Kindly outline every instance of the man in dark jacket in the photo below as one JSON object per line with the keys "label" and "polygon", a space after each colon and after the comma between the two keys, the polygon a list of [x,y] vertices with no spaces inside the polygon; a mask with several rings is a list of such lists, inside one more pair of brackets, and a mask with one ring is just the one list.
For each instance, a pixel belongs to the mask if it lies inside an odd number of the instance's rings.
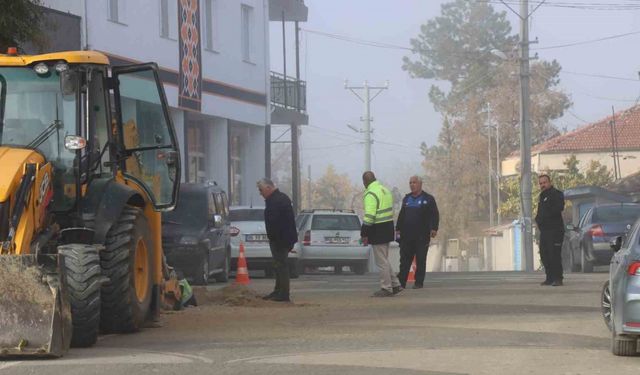
{"label": "man in dark jacket", "polygon": [[439,211],[434,197],[422,190],[422,179],[417,176],[411,176],[409,183],[411,192],[404,197],[396,226],[396,236],[400,244],[400,265],[399,280],[403,288],[406,287],[406,283],[412,262],[415,256],[416,264],[414,289],[419,289],[423,287],[426,269],[426,260],[430,239],[436,236],[439,223]]}
{"label": "man in dark jacket", "polygon": [[276,279],[274,291],[262,299],[283,302],[290,302],[289,289],[289,272],[287,264],[288,253],[292,250],[294,245],[297,241],[297,234],[293,209],[291,201],[287,195],[279,191],[271,180],[265,178],[258,181],[257,186],[261,195],[265,200],[265,208],[264,213],[266,230],[273,259]]}
{"label": "man in dark jacket", "polygon": [[559,286],[563,285],[563,273],[561,256],[561,252],[564,235],[564,223],[562,217],[562,212],[564,209],[564,197],[563,192],[553,187],[548,175],[544,174],[539,176],[540,195],[535,220],[540,232],[540,241],[539,245],[541,260],[545,270],[546,276],[545,281],[540,285],[548,285]]}

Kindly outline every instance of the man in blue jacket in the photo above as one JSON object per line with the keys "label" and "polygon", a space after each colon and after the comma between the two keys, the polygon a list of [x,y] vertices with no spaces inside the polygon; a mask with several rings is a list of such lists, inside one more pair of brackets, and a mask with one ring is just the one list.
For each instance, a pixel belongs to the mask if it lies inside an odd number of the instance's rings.
{"label": "man in blue jacket", "polygon": [[266,230],[269,241],[270,248],[274,262],[274,269],[276,278],[274,291],[262,299],[282,302],[290,302],[289,287],[289,272],[287,264],[288,253],[293,249],[294,245],[297,241],[297,234],[293,209],[291,201],[287,195],[279,191],[271,180],[265,178],[258,181],[257,186],[261,195],[265,200],[265,208],[264,213]]}
{"label": "man in blue jacket", "polygon": [[436,236],[439,224],[439,213],[435,198],[422,190],[422,179],[417,176],[411,176],[409,183],[411,192],[404,197],[396,226],[396,237],[400,243],[400,271],[398,277],[402,287],[406,287],[406,283],[414,255],[416,260],[415,282],[413,288],[418,289],[423,287],[426,269],[426,259],[430,239]]}

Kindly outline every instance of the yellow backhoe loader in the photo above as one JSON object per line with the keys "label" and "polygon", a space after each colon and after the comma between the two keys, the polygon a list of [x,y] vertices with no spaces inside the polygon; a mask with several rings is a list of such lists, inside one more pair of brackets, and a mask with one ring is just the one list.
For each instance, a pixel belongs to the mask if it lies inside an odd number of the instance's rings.
{"label": "yellow backhoe loader", "polygon": [[167,277],[162,254],[160,211],[172,209],[176,202],[180,177],[179,151],[163,87],[159,79],[157,66],[153,63],[113,67],[104,54],[91,51],[64,52],[39,55],[18,55],[13,48],[0,55],[0,356],[62,356],[70,346],[86,347],[95,344],[99,332],[133,332],[156,317],[163,300]]}

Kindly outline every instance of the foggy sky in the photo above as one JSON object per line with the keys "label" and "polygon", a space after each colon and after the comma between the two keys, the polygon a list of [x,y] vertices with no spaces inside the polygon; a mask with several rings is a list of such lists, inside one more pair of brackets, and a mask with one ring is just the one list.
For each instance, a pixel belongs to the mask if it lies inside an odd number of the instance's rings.
{"label": "foggy sky", "polygon": [[[420,142],[435,145],[442,120],[429,101],[428,92],[433,81],[411,78],[401,69],[403,56],[410,56],[410,51],[365,46],[303,32],[301,42],[301,76],[307,83],[307,104],[311,126],[302,128],[301,151],[301,166],[306,180],[307,166],[311,165],[313,179],[317,179],[329,164],[334,164],[338,173],[348,173],[355,183],[359,181],[364,166],[364,148],[361,135],[347,128],[347,122],[358,128],[362,127],[363,104],[350,92],[344,89],[344,80],[348,79],[351,85],[360,85],[367,79],[371,85],[381,85],[388,79],[389,89],[381,93],[371,104],[374,133],[372,166],[379,178],[393,186],[408,187],[408,178],[413,174],[422,174]],[[618,110],[633,106],[640,97],[640,53],[637,48],[640,34],[599,42],[560,48],[542,49],[548,47],[592,40],[613,35],[640,31],[640,11],[612,11],[565,8],[543,5],[533,14],[530,32],[531,40],[538,38],[540,43],[532,45],[531,56],[537,52],[542,60],[558,60],[562,67],[560,87],[569,95],[574,104],[564,116],[555,122],[559,128],[573,129],[588,122],[593,122],[611,114],[612,105]],[[410,0],[394,1],[372,0],[305,0],[309,10],[309,22],[300,24],[300,28],[359,39],[409,47],[409,39],[418,36],[420,25],[440,14],[440,5],[449,1],[435,0]],[[271,22],[271,69],[282,73],[282,25]],[[293,25],[287,25],[287,75],[295,75]],[[494,10],[507,12],[515,35],[519,30],[519,20],[505,5],[493,4]],[[572,73],[581,73],[621,77],[629,80],[595,78]],[[598,0],[598,3],[629,4],[629,0]],[[284,128],[273,126],[272,137],[277,137]],[[547,0],[551,5],[558,0]],[[579,1],[564,0],[563,3]]]}

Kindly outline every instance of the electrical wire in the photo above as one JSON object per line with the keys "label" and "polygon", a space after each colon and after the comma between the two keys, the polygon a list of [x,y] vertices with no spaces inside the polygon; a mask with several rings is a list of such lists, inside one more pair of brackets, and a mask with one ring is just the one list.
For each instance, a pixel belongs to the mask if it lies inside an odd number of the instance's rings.
{"label": "electrical wire", "polygon": [[[529,1],[530,5],[535,5],[549,7],[563,8],[585,10],[616,11],[640,10],[640,5],[636,2],[608,3],[580,2],[558,1]],[[522,5],[522,0],[469,0],[480,3],[502,5]]]}
{"label": "electrical wire", "polygon": [[638,79],[634,79],[622,77],[613,76],[598,74],[582,73],[563,70],[560,73],[583,76],[606,79],[617,80],[636,82],[640,82],[639,81]]}
{"label": "electrical wire", "polygon": [[618,34],[590,40],[583,41],[551,46],[543,47],[531,48],[531,50],[544,50],[562,48],[577,46],[587,44],[595,43],[608,40],[614,39],[640,34],[640,31],[627,32],[629,33]]}

